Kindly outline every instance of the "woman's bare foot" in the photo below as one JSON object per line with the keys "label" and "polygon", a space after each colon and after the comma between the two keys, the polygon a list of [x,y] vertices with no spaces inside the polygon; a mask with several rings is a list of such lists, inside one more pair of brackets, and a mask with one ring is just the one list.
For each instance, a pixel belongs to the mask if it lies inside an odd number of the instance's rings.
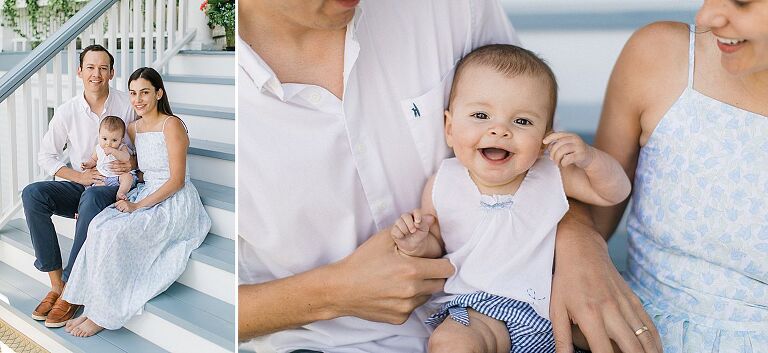
{"label": "woman's bare foot", "polygon": [[66,332],[71,333],[73,329],[79,325],[87,319],[87,318],[83,316],[79,316],[81,317],[74,318],[70,320],[66,323],[65,328],[64,328]]}
{"label": "woman's bare foot", "polygon": [[104,329],[92,321],[86,318],[81,324],[72,329],[71,334],[77,337],[89,337],[99,332]]}

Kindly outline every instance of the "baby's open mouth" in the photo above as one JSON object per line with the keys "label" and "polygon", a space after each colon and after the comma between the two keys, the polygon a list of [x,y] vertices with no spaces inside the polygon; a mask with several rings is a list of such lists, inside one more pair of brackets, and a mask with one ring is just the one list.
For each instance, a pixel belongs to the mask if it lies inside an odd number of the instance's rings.
{"label": "baby's open mouth", "polygon": [[510,156],[510,152],[500,148],[490,147],[488,148],[481,148],[479,149],[482,155],[487,159],[494,161],[500,161],[504,160]]}

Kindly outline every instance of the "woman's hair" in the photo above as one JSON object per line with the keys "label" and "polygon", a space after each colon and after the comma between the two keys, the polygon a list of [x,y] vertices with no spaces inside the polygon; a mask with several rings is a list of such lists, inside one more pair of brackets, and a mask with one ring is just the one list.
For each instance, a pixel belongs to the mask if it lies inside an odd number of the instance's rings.
{"label": "woman's hair", "polygon": [[100,131],[103,127],[108,131],[121,131],[123,135],[125,132],[126,126],[124,121],[120,118],[116,116],[107,116],[102,119],[99,126]]}
{"label": "woman's hair", "polygon": [[514,45],[498,44],[493,44],[477,48],[465,56],[457,63],[449,97],[449,111],[455,97],[457,85],[466,68],[476,65],[490,67],[502,74],[512,77],[525,75],[545,80],[549,87],[549,98],[550,112],[546,131],[551,131],[556,107],[558,86],[554,73],[544,60],[531,51]]}
{"label": "woman's hair", "polygon": [[131,82],[140,78],[146,79],[157,90],[163,89],[163,94],[157,105],[157,108],[159,112],[165,115],[173,115],[170,105],[167,91],[165,90],[162,78],[158,72],[154,69],[149,67],[143,67],[134,71],[129,78],[128,83],[129,88]]}

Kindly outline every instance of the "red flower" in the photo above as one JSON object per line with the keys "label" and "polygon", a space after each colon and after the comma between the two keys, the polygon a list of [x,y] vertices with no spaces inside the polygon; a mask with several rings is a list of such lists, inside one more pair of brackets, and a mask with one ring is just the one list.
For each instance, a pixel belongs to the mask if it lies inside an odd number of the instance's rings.
{"label": "red flower", "polygon": [[208,0],[204,0],[201,5],[200,8],[201,11],[205,11],[205,9],[208,4]]}

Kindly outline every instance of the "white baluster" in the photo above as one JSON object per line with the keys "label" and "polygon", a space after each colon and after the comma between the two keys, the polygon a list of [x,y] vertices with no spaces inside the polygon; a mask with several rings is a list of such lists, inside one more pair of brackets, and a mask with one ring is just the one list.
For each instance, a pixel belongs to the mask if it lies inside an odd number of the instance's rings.
{"label": "white baluster", "polygon": [[176,25],[177,15],[177,7],[174,1],[167,1],[167,22],[168,44],[168,48],[173,48],[175,44],[176,40],[177,29]]}
{"label": "white baluster", "polygon": [[120,23],[121,45],[121,72],[120,89],[126,89],[128,77],[131,73],[129,62],[129,49],[130,51],[129,34],[130,12],[129,10],[130,0],[120,0]]}
{"label": "white baluster", "polygon": [[181,37],[187,34],[188,18],[188,13],[187,15],[188,9],[187,0],[179,0],[178,10],[179,12],[179,25],[178,29]]}
{"label": "white baluster", "polygon": [[67,50],[67,60],[69,76],[69,93],[68,98],[74,97],[76,95],[77,87],[77,70],[79,67],[79,57],[76,56],[76,43],[74,39],[73,41],[69,43]]}
{"label": "white baluster", "polygon": [[[117,37],[118,17],[119,5],[114,5],[109,9],[108,32],[108,38],[107,49],[112,53],[113,57],[116,57],[118,53],[117,48]],[[110,83],[111,88],[115,88],[118,82],[117,75],[115,75]]]}
{"label": "white baluster", "polygon": [[36,163],[39,150],[39,145],[44,130],[42,129],[47,121],[48,107],[48,98],[47,90],[48,86],[47,81],[47,67],[43,65],[43,68],[38,71],[39,103],[37,106],[40,108],[34,120],[34,133],[32,134],[34,147],[31,161],[35,168],[34,167],[35,172],[33,176],[34,180],[38,180],[38,176],[42,175],[42,171]]}
{"label": "white baluster", "polygon": [[105,45],[104,40],[104,25],[105,17],[101,15],[96,21],[93,27],[93,32],[95,36],[95,43],[103,46]]}
{"label": "white baluster", "polygon": [[[157,58],[158,60],[165,56],[165,23],[164,19],[165,15],[165,0],[157,0],[157,15],[156,19],[158,44],[157,49]],[[164,68],[156,68],[158,71],[163,72],[162,69]],[[167,30],[170,32],[170,29]]]}
{"label": "white baluster", "polygon": [[35,111],[33,107],[32,86],[31,80],[28,80],[22,84],[22,92],[24,104],[24,114],[23,116],[26,122],[25,131],[26,147],[24,155],[24,163],[26,164],[27,178],[24,184],[25,185],[34,181],[34,163],[32,162],[38,159],[33,155],[34,145],[32,134],[34,130]]}
{"label": "white baluster", "polygon": [[17,141],[16,118],[16,103],[15,101],[16,91],[6,98],[6,104],[8,120],[8,124],[10,159],[11,170],[10,177],[10,204],[15,204],[19,197],[18,190],[18,150]]}
{"label": "white baluster", "polygon": [[[153,0],[145,0],[145,10],[144,14],[145,30],[145,56],[144,66],[149,66],[153,61],[153,39],[154,29],[153,31],[154,10],[155,8]],[[158,37],[157,40],[159,43],[161,37]]]}
{"label": "white baluster", "polygon": [[133,38],[133,66],[134,70],[142,66],[140,60],[141,62],[141,53],[142,45],[141,41],[142,23],[142,19],[141,10],[142,4],[141,0],[134,0],[133,3]]}
{"label": "white baluster", "polygon": [[62,92],[63,88],[62,71],[62,52],[59,52],[54,56],[53,61],[53,85],[55,96],[54,107],[57,107],[62,104]]}

